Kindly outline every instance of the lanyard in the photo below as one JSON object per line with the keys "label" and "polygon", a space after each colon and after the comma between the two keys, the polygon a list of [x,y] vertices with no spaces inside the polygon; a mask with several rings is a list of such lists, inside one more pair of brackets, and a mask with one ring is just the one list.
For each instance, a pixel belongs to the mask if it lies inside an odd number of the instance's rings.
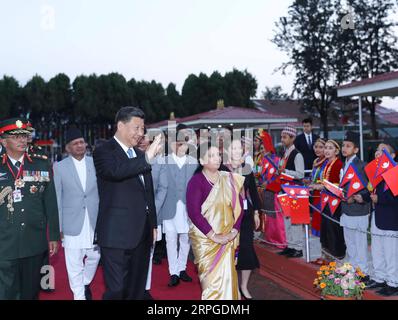
{"label": "lanyard", "polygon": [[17,175],[15,175],[15,174],[11,167],[10,166],[10,161],[12,160],[8,161],[7,160],[7,165],[9,170],[14,178],[15,181],[19,179],[22,174],[23,169],[24,157],[17,173]]}

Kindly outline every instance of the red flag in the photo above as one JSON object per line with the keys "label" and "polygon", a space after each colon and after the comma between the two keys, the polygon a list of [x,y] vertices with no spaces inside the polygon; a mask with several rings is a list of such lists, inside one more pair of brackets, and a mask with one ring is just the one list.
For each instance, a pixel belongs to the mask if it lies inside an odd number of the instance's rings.
{"label": "red flag", "polygon": [[379,159],[375,174],[375,178],[379,177],[384,173],[397,165],[396,163],[386,149],[383,149],[383,153],[382,154],[378,159]]}
{"label": "red flag", "polygon": [[321,211],[324,211],[324,209],[328,204],[331,214],[333,215],[339,206],[341,202],[341,200],[337,197],[327,192],[322,192],[321,195]]}
{"label": "red flag", "polygon": [[332,183],[327,180],[323,180],[322,182],[326,189],[336,196],[340,198],[344,198],[343,191],[344,190],[340,188],[336,185]]}
{"label": "red flag", "polygon": [[330,195],[329,198],[328,202],[329,208],[331,212],[331,213],[333,216],[335,212],[339,206],[341,202],[341,199],[333,195]]}
{"label": "red flag", "polygon": [[389,170],[382,175],[383,178],[390,189],[394,196],[397,196],[398,194],[398,177],[397,179],[398,173],[398,166],[395,166],[395,167],[390,170]]}
{"label": "red flag", "polygon": [[351,182],[355,175],[356,174],[353,166],[350,164],[340,183],[340,187],[344,187],[346,184]]}
{"label": "red flag", "polygon": [[281,207],[282,213],[283,211],[284,216],[289,217],[291,216],[290,197],[286,194],[282,194],[277,196],[279,203]]}
{"label": "red flag", "polygon": [[329,196],[326,192],[322,192],[321,195],[321,212],[323,212],[325,207],[326,207],[327,204],[328,206]]}
{"label": "red flag", "polygon": [[277,173],[278,169],[276,165],[271,159],[266,156],[265,156],[263,160],[263,166],[262,175],[264,175],[264,179],[268,182],[270,182],[274,177]]}
{"label": "red flag", "polygon": [[281,173],[280,175],[280,179],[286,181],[293,181],[294,179],[294,177],[285,173]]}
{"label": "red flag", "polygon": [[309,203],[309,199],[308,195],[303,197],[299,197],[296,199],[290,199],[291,215],[291,223],[294,224],[310,224],[310,216]]}
{"label": "red flag", "polygon": [[293,199],[297,199],[298,196],[309,196],[309,192],[308,187],[302,186],[296,186],[288,185],[284,184],[283,186],[282,184],[282,188],[289,196],[295,198]]}
{"label": "red flag", "polygon": [[364,169],[370,183],[373,189],[375,189],[379,183],[383,180],[382,176],[380,176],[376,178],[376,172],[379,162],[379,158],[377,158],[375,159],[366,165]]}
{"label": "red flag", "polygon": [[366,188],[366,187],[362,181],[359,176],[355,176],[349,186],[346,197],[348,198],[360,191]]}

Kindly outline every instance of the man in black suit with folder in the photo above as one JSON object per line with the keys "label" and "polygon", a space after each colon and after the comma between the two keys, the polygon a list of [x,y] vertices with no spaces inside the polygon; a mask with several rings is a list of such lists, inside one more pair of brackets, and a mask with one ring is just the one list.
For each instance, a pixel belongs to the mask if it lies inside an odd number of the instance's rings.
{"label": "man in black suit with folder", "polygon": [[313,147],[315,143],[320,137],[312,132],[312,118],[307,118],[302,121],[303,127],[303,133],[297,136],[294,143],[296,148],[300,151],[304,158],[305,170],[312,170],[314,161],[316,157]]}
{"label": "man in black suit with folder", "polygon": [[106,287],[103,299],[122,300],[131,300],[144,299],[145,287],[151,247],[156,239],[156,229],[157,225],[150,161],[159,153],[161,146],[161,136],[157,136],[145,154],[136,147],[144,134],[144,123],[145,115],[141,109],[134,107],[123,107],[118,112],[115,119],[115,123],[117,128],[114,137],[95,150],[93,155],[97,176],[100,201],[98,219],[96,229],[97,242],[100,247]]}

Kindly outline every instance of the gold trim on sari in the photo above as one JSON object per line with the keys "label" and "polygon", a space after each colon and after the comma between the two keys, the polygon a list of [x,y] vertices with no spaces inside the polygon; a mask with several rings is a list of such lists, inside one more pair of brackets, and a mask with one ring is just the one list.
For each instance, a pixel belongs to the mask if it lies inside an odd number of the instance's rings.
{"label": "gold trim on sari", "polygon": [[[202,289],[202,300],[239,300],[240,296],[238,286],[238,278],[235,266],[236,262],[235,253],[239,243],[239,235],[232,241],[224,245],[216,243],[209,239],[194,225],[190,222],[190,229],[189,233],[193,251],[198,269],[199,277]],[[244,177],[238,174],[221,171],[219,181],[215,184],[201,207],[201,213],[209,223],[216,234],[226,234],[231,231],[240,214],[243,214],[239,198],[239,194],[244,182]]]}

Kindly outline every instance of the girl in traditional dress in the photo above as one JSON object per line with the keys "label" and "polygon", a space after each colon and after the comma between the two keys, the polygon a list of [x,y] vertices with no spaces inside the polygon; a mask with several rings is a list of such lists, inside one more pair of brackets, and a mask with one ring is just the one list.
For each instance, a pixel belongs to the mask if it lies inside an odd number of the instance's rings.
{"label": "girl in traditional dress", "polygon": [[[343,228],[339,224],[341,213],[340,206],[332,216],[329,206],[326,205],[322,213],[328,217],[322,216],[321,221],[321,241],[322,247],[325,251],[338,259],[344,259],[346,249],[343,232]],[[340,151],[340,147],[336,141],[332,140],[328,140],[325,145],[325,156],[327,163],[321,175],[321,181],[326,180],[338,186],[340,182],[340,171],[342,168],[343,164],[339,157]],[[320,183],[313,185],[313,190],[323,190],[324,186]],[[339,221],[337,222],[332,221],[326,217]]]}

